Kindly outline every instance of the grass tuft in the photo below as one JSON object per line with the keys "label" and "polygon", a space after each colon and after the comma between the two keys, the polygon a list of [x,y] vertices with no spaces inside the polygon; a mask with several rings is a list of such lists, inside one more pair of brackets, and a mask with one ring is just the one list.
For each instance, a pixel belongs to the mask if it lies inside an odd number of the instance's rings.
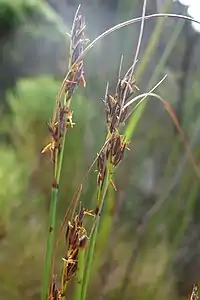
{"label": "grass tuft", "polygon": [[[116,192],[115,184],[113,180],[116,169],[121,163],[128,148],[129,142],[133,132],[133,124],[129,123],[124,129],[127,119],[133,115],[138,107],[143,104],[143,101],[150,96],[160,100],[170,115],[183,141],[191,163],[198,177],[200,177],[194,158],[176,117],[172,109],[168,103],[158,95],[152,92],[165,80],[166,76],[148,92],[137,95],[139,90],[136,84],[137,79],[136,66],[138,62],[145,20],[153,18],[159,18],[172,17],[200,23],[188,17],[174,14],[155,14],[147,16],[145,14],[147,1],[145,0],[143,4],[142,17],[136,18],[119,24],[111,28],[100,35],[86,47],[88,41],[84,34],[86,25],[79,6],[75,15],[72,27],[71,32],[68,36],[70,40],[70,51],[67,74],[63,81],[55,103],[52,119],[48,125],[48,129],[51,136],[51,141],[43,148],[42,153],[50,153],[52,168],[52,183],[49,220],[47,236],[46,251],[41,300],[57,300],[66,298],[68,287],[74,277],[75,279],[74,292],[74,300],[86,300],[94,257],[95,247],[97,240],[100,221],[102,216],[108,188],[112,188]],[[65,151],[65,143],[67,132],[73,128],[75,124],[72,119],[71,103],[73,95],[77,87],[81,85],[85,88],[84,68],[83,59],[86,53],[100,40],[111,33],[123,27],[136,23],[141,21],[141,27],[135,56],[132,64],[123,77],[121,76],[123,58],[120,64],[119,77],[114,91],[110,91],[108,84],[103,102],[105,111],[105,122],[107,130],[105,136],[104,144],[88,170],[76,192],[67,210],[55,243],[55,235],[56,213],[61,173]],[[95,207],[89,209],[84,207],[80,201],[81,194],[85,180],[95,165],[97,169],[96,192],[96,200]],[[56,253],[63,232],[65,232],[65,252],[62,258],[62,270],[60,278],[57,278],[54,273],[54,265]],[[91,226],[86,231],[85,220],[88,217],[92,218]]]}

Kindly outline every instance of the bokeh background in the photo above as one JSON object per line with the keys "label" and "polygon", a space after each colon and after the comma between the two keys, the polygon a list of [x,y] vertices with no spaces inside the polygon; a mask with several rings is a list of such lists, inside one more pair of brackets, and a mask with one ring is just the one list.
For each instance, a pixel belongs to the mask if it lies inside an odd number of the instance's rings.
{"label": "bokeh background", "polygon": [[[142,0],[0,0],[0,187],[0,299],[13,300],[39,300],[40,294],[49,206],[51,178],[51,164],[48,155],[41,155],[41,150],[49,140],[47,121],[51,118],[56,96],[67,67],[69,42],[65,32],[69,31],[77,6],[81,2],[87,25],[86,31],[90,41],[105,30],[119,22],[142,15]],[[171,119],[162,105],[157,100],[149,99],[143,110],[136,111],[133,117],[132,142],[123,162],[118,169],[115,178],[117,192],[110,190],[108,194],[97,243],[88,299],[131,299],[187,299],[193,284],[200,282],[200,201],[200,183],[188,159],[185,148]],[[165,74],[169,75],[156,91],[172,106],[187,137],[198,168],[200,161],[200,34],[192,27],[190,22],[174,19],[153,19],[146,21],[140,54],[135,77],[141,92],[148,92]],[[59,226],[70,201],[83,176],[101,147],[105,136],[105,123],[104,108],[101,99],[105,93],[106,82],[110,81],[110,87],[114,89],[118,72],[120,57],[124,55],[123,73],[130,66],[136,49],[140,25],[135,24],[118,31],[100,41],[85,57],[85,76],[87,83],[86,89],[77,89],[72,103],[76,125],[68,134],[59,200],[57,221]],[[177,13],[187,15],[187,7],[179,2],[147,0],[147,14],[159,12]],[[87,208],[93,208],[95,199],[96,174],[93,170],[84,186],[81,200]],[[64,238],[57,259],[57,271],[59,276],[59,268],[64,247]]]}

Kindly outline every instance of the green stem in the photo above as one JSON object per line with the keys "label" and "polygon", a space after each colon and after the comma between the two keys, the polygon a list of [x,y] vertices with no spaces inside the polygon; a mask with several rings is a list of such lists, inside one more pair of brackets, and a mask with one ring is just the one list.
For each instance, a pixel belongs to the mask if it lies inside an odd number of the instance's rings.
{"label": "green stem", "polygon": [[85,268],[84,276],[83,280],[82,291],[82,295],[81,300],[85,300],[87,291],[87,287],[88,287],[91,269],[92,262],[93,258],[95,245],[97,237],[98,229],[100,221],[100,218],[104,202],[108,187],[110,182],[111,176],[109,169],[107,167],[107,170],[105,180],[103,185],[102,192],[100,198],[101,202],[98,214],[97,214],[94,225],[92,234],[91,234],[89,246],[87,253]]}
{"label": "green stem", "polygon": [[84,275],[84,263],[85,253],[85,249],[81,249],[79,250],[78,259],[78,268],[76,274],[76,283],[74,296],[74,300],[81,300],[82,296],[82,287]]}
{"label": "green stem", "polygon": [[[44,271],[42,290],[42,300],[47,300],[49,295],[49,290],[51,283],[51,277],[52,269],[51,271],[52,263],[52,257],[54,245],[54,237],[56,217],[56,209],[58,197],[58,190],[60,182],[60,178],[63,161],[64,153],[65,143],[67,128],[66,128],[61,141],[61,146],[59,154],[57,151],[56,156],[54,168],[54,186],[52,187],[51,198],[50,209],[49,226],[49,230],[47,238],[46,247],[46,253]],[[72,64],[73,42],[71,38],[70,45],[70,52],[68,66],[68,70],[71,70]],[[69,108],[71,103],[71,99],[70,98],[67,102],[66,100],[67,96],[67,92],[65,92],[64,105],[64,107]],[[80,7],[80,4],[75,14],[74,21],[72,27],[72,33],[74,28],[76,20]],[[56,184],[56,189],[55,187]]]}
{"label": "green stem", "polygon": [[110,234],[114,220],[113,209],[114,209],[115,195],[113,187],[109,185],[107,193],[104,211],[101,221],[101,225],[98,233],[95,254],[95,260],[94,260],[92,269],[91,276],[97,272],[101,263],[101,259],[103,251],[104,250]]}
{"label": "green stem", "polygon": [[[42,300],[46,300],[48,299],[49,291],[51,280],[51,261],[53,252],[54,244],[56,216],[56,212],[58,197],[58,188],[52,187],[51,194],[50,212],[49,219],[49,223],[47,239],[46,244],[46,251],[45,262],[43,279],[42,292]],[[60,152],[57,156],[56,158],[55,175],[55,180],[57,185],[59,187],[61,170],[63,161],[65,143],[66,131],[63,137],[62,144]]]}
{"label": "green stem", "polygon": [[55,228],[56,210],[58,195],[58,188],[53,188],[52,186],[51,195],[50,211],[49,220],[49,225],[47,238],[46,247],[46,253],[44,271],[43,281],[42,294],[42,300],[47,300],[48,298],[49,290],[51,275],[51,259],[53,250],[54,242]]}

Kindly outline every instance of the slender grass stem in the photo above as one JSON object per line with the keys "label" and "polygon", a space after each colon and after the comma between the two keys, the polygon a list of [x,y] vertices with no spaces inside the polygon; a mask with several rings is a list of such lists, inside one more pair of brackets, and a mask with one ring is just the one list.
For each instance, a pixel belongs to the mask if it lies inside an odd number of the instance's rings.
{"label": "slender grass stem", "polygon": [[114,215],[115,197],[115,193],[113,187],[110,185],[108,188],[105,204],[104,212],[101,218],[101,224],[97,237],[98,240],[96,244],[95,255],[95,260],[93,260],[93,264],[92,268],[91,275],[92,276],[97,272],[100,266],[101,262],[102,253],[105,253],[105,247],[109,239],[114,221]]}
{"label": "slender grass stem", "polygon": [[50,208],[49,223],[48,234],[46,244],[46,253],[44,271],[43,281],[42,292],[42,300],[46,300],[48,299],[49,291],[51,280],[51,266],[53,250],[54,246],[56,219],[56,212],[58,197],[58,189],[60,181],[60,177],[62,166],[64,154],[65,142],[66,137],[66,133],[66,129],[63,138],[60,153],[57,153],[56,158],[55,168],[55,172],[54,177],[55,175],[56,189],[54,186],[52,187]]}
{"label": "slender grass stem", "polygon": [[79,250],[78,261],[78,267],[76,275],[76,283],[74,297],[73,299],[76,300],[81,300],[82,296],[82,287],[84,275],[84,271],[85,253],[85,249],[81,249]]}
{"label": "slender grass stem", "polygon": [[153,18],[174,18],[181,19],[193,22],[199,24],[200,24],[200,21],[197,20],[187,16],[175,14],[161,13],[155,13],[157,14],[146,15],[143,17],[138,17],[118,24],[112,27],[101,34],[90,43],[85,49],[79,57],[75,62],[74,64],[75,64],[83,59],[88,51],[98,42],[108,35],[115,31],[119,29],[130,25],[135,23],[140,22],[143,20],[147,20]]}
{"label": "slender grass stem", "polygon": [[[63,161],[64,155],[65,144],[67,128],[66,129],[64,133],[61,145],[61,148],[59,153],[57,152],[55,164],[55,174],[54,174],[56,185],[56,189],[54,186],[52,187],[51,196],[50,210],[49,223],[49,230],[47,238],[46,247],[46,254],[44,272],[44,281],[42,289],[42,300],[47,300],[49,292],[49,289],[51,281],[51,263],[54,245],[54,241],[56,217],[56,211],[58,196],[58,189],[60,182],[60,178]],[[67,105],[70,105],[70,101],[68,102],[69,104]]]}
{"label": "slender grass stem", "polygon": [[46,247],[46,253],[44,271],[43,281],[42,292],[42,300],[47,300],[48,298],[49,289],[51,276],[51,259],[53,250],[54,242],[55,230],[56,210],[58,195],[58,188],[53,188],[52,186],[51,195],[50,211],[49,218],[49,225],[47,238]]}
{"label": "slender grass stem", "polygon": [[110,181],[111,177],[111,174],[108,167],[107,170],[105,180],[103,185],[102,192],[100,196],[100,206],[99,211],[96,217],[90,238],[89,248],[88,249],[86,259],[85,269],[83,281],[82,290],[82,295],[81,300],[85,300],[86,298],[87,289],[89,282],[90,275],[93,258],[94,252],[97,236],[100,220],[101,213],[103,208],[105,198]]}
{"label": "slender grass stem", "polygon": [[[54,262],[54,241],[56,217],[56,209],[58,197],[58,192],[60,181],[60,177],[63,163],[65,144],[66,134],[69,125],[73,126],[72,117],[70,110],[70,107],[72,95],[80,81],[80,80],[84,81],[83,68],[83,64],[78,64],[75,69],[73,64],[75,57],[79,57],[83,47],[84,34],[83,33],[85,26],[81,15],[78,16],[80,8],[80,4],[75,15],[71,31],[69,62],[68,63],[68,72],[62,84],[55,104],[52,121],[51,129],[52,137],[51,150],[53,154],[53,179],[51,199],[50,207],[49,228],[46,245],[46,256],[45,261],[42,291],[42,300],[47,300],[52,291],[52,278]],[[64,101],[61,100],[63,93],[65,94]],[[70,83],[70,87],[66,85],[66,82]]]}

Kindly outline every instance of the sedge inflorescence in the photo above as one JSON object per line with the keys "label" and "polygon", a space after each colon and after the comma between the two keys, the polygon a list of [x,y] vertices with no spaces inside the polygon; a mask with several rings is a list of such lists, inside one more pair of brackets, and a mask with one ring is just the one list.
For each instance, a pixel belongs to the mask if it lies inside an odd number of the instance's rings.
{"label": "sedge inflorescence", "polygon": [[[59,152],[61,148],[63,138],[66,132],[69,127],[73,127],[74,124],[72,120],[72,112],[70,108],[70,104],[72,96],[75,90],[79,85],[86,86],[86,82],[84,76],[84,70],[83,61],[84,60],[80,59],[82,54],[84,50],[85,44],[89,41],[85,37],[84,31],[85,29],[85,22],[83,17],[77,10],[71,32],[70,47],[69,70],[63,82],[60,93],[58,95],[54,110],[52,121],[48,124],[48,128],[51,135],[51,141],[42,151],[42,153],[50,151],[51,155],[51,160],[55,165],[56,161],[56,157]],[[64,101],[61,101],[62,92],[64,95]]]}
{"label": "sedge inflorescence", "polygon": [[125,107],[125,105],[133,95],[134,91],[138,89],[135,84],[135,80],[133,75],[132,68],[130,68],[122,80],[119,78],[114,96],[107,92],[103,101],[105,105],[105,109],[107,128],[108,132],[107,137],[103,151],[99,154],[97,162],[98,175],[97,180],[98,185],[102,186],[104,181],[108,166],[114,170],[116,168],[123,158],[126,147],[127,149],[128,143],[125,136],[119,133],[120,126],[124,123],[128,116],[128,107]]}

